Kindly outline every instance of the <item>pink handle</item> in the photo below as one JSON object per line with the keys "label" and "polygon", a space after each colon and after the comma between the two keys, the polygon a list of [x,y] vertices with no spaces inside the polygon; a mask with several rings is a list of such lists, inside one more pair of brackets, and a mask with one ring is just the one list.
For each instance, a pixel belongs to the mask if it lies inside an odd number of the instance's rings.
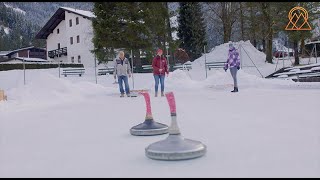
{"label": "pink handle", "polygon": [[146,104],[146,116],[148,117],[152,117],[151,107],[150,96],[148,92],[140,92],[140,94],[142,94],[144,96]]}
{"label": "pink handle", "polygon": [[171,114],[176,114],[176,107],[175,98],[173,92],[168,92],[170,93],[166,93],[166,97],[169,105]]}

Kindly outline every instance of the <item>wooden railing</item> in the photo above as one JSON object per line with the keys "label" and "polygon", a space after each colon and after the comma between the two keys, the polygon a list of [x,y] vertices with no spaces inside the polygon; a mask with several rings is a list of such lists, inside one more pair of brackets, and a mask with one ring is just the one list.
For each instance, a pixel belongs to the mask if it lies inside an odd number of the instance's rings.
{"label": "wooden railing", "polygon": [[48,56],[51,58],[58,57],[62,57],[60,56],[65,55],[66,57],[67,53],[67,47],[63,47],[65,48],[55,49],[57,50],[48,51]]}

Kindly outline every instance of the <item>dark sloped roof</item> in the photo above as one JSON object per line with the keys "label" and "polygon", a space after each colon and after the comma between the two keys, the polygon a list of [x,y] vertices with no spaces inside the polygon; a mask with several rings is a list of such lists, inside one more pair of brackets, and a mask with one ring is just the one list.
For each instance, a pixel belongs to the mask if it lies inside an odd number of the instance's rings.
{"label": "dark sloped roof", "polygon": [[43,48],[39,48],[32,46],[28,47],[27,47],[14,50],[10,51],[1,51],[0,55],[3,56],[9,56],[20,51],[27,50],[36,49],[45,51],[47,50]]}
{"label": "dark sloped roof", "polygon": [[73,13],[89,19],[91,19],[94,17],[93,13],[91,13],[88,11],[79,10],[77,11],[76,9],[60,7],[55,13],[43,27],[37,34],[35,37],[37,39],[47,39],[47,38],[59,24],[62,20],[65,20],[65,11]]}

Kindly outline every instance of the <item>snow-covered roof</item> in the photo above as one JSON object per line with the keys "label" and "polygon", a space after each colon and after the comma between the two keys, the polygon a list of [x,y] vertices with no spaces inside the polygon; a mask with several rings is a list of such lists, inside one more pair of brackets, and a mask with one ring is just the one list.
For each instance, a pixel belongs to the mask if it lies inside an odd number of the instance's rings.
{"label": "snow-covered roof", "polygon": [[47,39],[47,38],[52,31],[59,25],[61,21],[65,20],[65,13],[66,11],[69,12],[79,15],[85,18],[91,19],[97,17],[90,11],[86,11],[78,9],[71,8],[65,7],[60,7],[53,15],[48,21],[37,34],[35,37],[37,39]]}
{"label": "snow-covered roof", "polygon": [[38,49],[46,51],[45,50],[44,48],[39,48],[32,46],[28,47],[27,47],[14,50],[10,51],[0,51],[0,56],[8,56],[20,51],[32,49]]}
{"label": "snow-covered roof", "polygon": [[89,11],[82,10],[73,8],[65,7],[61,7],[61,8],[66,10],[70,12],[71,12],[84,16],[91,18],[95,18],[96,17],[93,12]]}
{"label": "snow-covered roof", "polygon": [[38,58],[26,58],[20,57],[16,57],[14,58],[22,61],[23,61],[23,60],[27,62],[47,62],[49,61],[44,59]]}
{"label": "snow-covered roof", "polygon": [[0,56],[5,56],[13,51],[0,51]]}
{"label": "snow-covered roof", "polygon": [[19,57],[15,57],[7,61],[1,62],[2,63],[7,64],[20,63],[24,61],[28,63],[33,62],[37,63],[38,62],[49,62],[49,61],[44,59],[38,58],[33,58]]}

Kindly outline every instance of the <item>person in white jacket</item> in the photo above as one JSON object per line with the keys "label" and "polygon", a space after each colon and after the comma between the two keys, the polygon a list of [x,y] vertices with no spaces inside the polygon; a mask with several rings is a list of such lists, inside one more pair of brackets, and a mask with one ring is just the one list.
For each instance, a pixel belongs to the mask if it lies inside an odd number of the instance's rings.
{"label": "person in white jacket", "polygon": [[[129,98],[130,96],[130,90],[128,80],[128,76],[130,79],[131,75],[131,69],[129,61],[124,55],[124,52],[122,51],[119,52],[119,57],[115,59],[114,64],[114,78],[118,77],[118,81],[120,92],[121,93],[120,97],[124,97],[124,93],[126,92],[126,94]],[[125,90],[123,87],[123,82],[125,86]]]}

